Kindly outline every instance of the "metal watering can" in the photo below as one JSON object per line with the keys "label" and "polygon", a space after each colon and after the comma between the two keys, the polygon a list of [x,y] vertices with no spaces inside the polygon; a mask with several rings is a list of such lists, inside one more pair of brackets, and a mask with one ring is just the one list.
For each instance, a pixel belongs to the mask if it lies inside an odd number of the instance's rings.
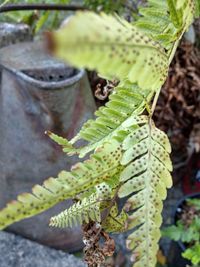
{"label": "metal watering can", "polygon": [[[1,171],[0,176],[0,208],[3,208],[8,201],[15,199],[18,194],[24,192],[30,192],[31,187],[35,184],[41,184],[48,177],[55,177],[60,170],[69,168],[75,162],[75,158],[67,158],[58,146],[51,141],[44,133],[46,129],[70,139],[81,126],[84,121],[91,117],[95,109],[94,99],[93,99],[88,81],[84,71],[72,68],[57,60],[48,55],[44,50],[41,43],[36,42],[27,42],[11,45],[0,49],[0,167]],[[60,249],[64,249],[70,252],[77,250],[82,246],[81,239],[80,228],[62,230],[58,229],[52,229],[48,227],[50,217],[69,207],[71,201],[67,201],[35,217],[16,223],[8,228],[8,230],[44,244]]]}

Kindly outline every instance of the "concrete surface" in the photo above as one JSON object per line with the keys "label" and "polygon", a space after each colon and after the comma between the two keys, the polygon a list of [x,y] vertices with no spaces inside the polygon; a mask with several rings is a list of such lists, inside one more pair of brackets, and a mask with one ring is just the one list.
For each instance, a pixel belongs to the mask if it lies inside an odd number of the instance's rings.
{"label": "concrete surface", "polygon": [[36,243],[10,233],[0,231],[0,266],[3,267],[62,267],[84,267],[86,266],[80,259],[76,258],[72,255],[43,246]]}

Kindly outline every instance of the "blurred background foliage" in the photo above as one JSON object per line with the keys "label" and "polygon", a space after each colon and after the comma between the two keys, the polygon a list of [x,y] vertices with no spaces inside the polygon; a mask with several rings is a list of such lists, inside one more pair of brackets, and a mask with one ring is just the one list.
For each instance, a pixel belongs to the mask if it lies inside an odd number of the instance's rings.
{"label": "blurred background foliage", "polygon": [[[16,0],[6,0],[0,6],[8,4],[63,4],[67,5],[72,4],[81,6],[85,6],[85,7],[95,11],[103,11],[107,13],[112,13],[114,12],[118,14],[126,16],[128,20],[132,17],[136,16],[137,12],[137,5],[140,0],[48,0],[44,1],[38,0],[26,0],[22,1]],[[0,17],[0,22],[25,23],[29,25],[33,31],[33,33],[37,33],[41,30],[49,30],[58,28],[61,23],[70,13],[69,11],[36,11],[38,10],[28,11],[23,10],[21,11],[13,11],[2,13]]]}
{"label": "blurred background foliage", "polygon": [[[13,11],[2,13],[4,14],[0,16],[0,22],[22,23],[25,23],[29,25],[33,31],[33,32],[38,33],[41,28],[50,29],[56,28],[58,27],[61,20],[65,18],[66,14],[66,12],[62,11],[36,11],[38,10],[28,11],[23,10],[21,11]],[[26,0],[22,1],[14,0],[10,0],[5,3],[6,4],[58,4],[68,4],[72,1],[70,0],[48,0],[44,1],[36,0]]]}

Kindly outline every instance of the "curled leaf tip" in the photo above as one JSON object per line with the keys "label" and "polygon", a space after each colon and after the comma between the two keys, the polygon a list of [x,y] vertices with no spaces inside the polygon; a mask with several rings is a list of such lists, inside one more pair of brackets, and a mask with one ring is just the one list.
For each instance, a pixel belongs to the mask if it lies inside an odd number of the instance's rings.
{"label": "curled leaf tip", "polygon": [[55,50],[56,45],[53,37],[53,33],[49,31],[46,31],[45,34],[45,47],[47,51],[51,54],[53,54]]}
{"label": "curled leaf tip", "polygon": [[47,130],[48,131],[43,132],[46,134],[44,135],[50,135],[51,133],[51,132]]}

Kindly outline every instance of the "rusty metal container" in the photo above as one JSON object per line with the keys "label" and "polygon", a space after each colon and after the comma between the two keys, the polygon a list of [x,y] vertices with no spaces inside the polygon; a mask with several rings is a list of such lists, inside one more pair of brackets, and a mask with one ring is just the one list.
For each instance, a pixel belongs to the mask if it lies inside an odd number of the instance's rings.
{"label": "rusty metal container", "polygon": [[[85,72],[70,67],[46,54],[41,43],[28,42],[13,45],[0,49],[0,67],[2,71],[0,77],[0,191],[0,208],[3,208],[6,203],[11,200],[16,198],[17,194],[24,192],[30,192],[31,187],[36,183],[41,184],[43,180],[51,176],[55,177],[60,170],[69,168],[76,161],[75,158],[67,158],[58,146],[51,141],[44,133],[47,129],[70,139],[78,130],[84,121],[91,117],[95,109],[95,104]],[[8,230],[46,245],[71,252],[77,250],[82,246],[81,239],[80,228],[62,230],[49,228],[48,224],[50,217],[69,207],[71,201],[67,201],[35,217],[16,223],[8,228]]]}

